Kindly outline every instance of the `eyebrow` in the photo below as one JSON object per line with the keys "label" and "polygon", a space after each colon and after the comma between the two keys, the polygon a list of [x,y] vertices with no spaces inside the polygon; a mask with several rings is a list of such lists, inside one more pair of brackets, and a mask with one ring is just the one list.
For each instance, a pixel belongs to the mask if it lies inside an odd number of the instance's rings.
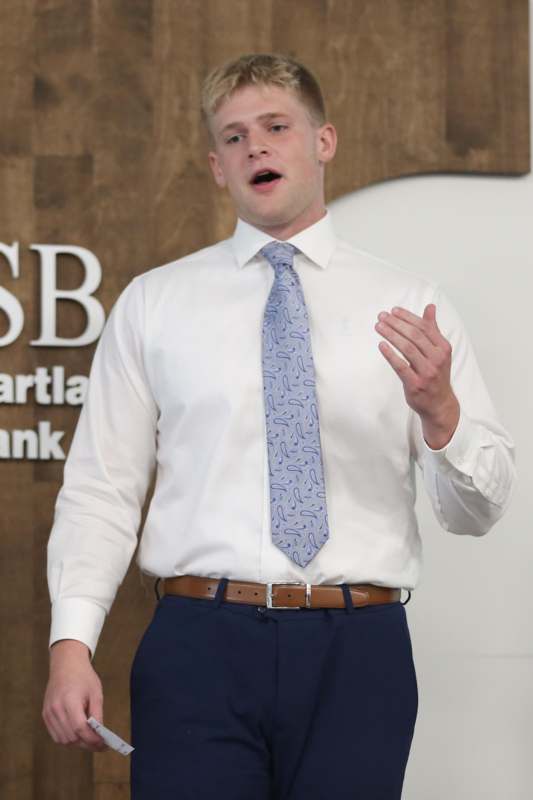
{"label": "eyebrow", "polygon": [[[256,119],[261,122],[267,120],[280,117],[290,117],[286,112],[266,112],[266,113],[259,115]],[[245,123],[237,121],[235,122],[231,122],[224,126],[220,132],[220,135],[224,135],[227,131],[245,126]]]}

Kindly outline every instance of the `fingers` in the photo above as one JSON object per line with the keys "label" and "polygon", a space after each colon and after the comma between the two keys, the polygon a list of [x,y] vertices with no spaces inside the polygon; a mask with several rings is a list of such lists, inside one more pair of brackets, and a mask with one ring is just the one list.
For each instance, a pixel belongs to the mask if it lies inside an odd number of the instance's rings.
{"label": "fingers", "polygon": [[91,716],[91,714],[86,715],[82,711],[81,716],[76,716],[76,717],[73,723],[73,731],[76,737],[75,744],[81,745],[88,749],[95,751],[100,751],[107,748],[100,736],[91,728],[87,721],[87,716]]}
{"label": "fingers", "polygon": [[58,652],[58,658],[52,669],[44,698],[42,716],[45,724],[54,742],[65,745],[79,746],[94,751],[108,749],[101,737],[88,725],[87,718],[91,715],[103,722],[103,696],[101,683],[96,673],[88,661],[70,660],[68,654],[64,657]]}
{"label": "fingers", "polygon": [[[435,368],[448,358],[449,344],[434,325],[435,305],[428,305],[424,311],[425,317],[421,318],[404,309],[394,308],[392,315],[382,311],[378,316],[379,321],[374,328],[389,341],[406,359],[413,368],[413,372],[424,378],[430,378],[434,373]],[[380,351],[387,357],[393,354],[392,348],[384,346],[384,343],[380,343]],[[396,370],[402,366],[402,361],[397,358],[389,360]]]}
{"label": "fingers", "polygon": [[412,377],[414,377],[414,372],[407,362],[396,354],[391,346],[387,342],[381,341],[379,344],[379,349],[403,381],[407,382],[410,372]]}
{"label": "fingers", "polygon": [[69,734],[68,728],[64,726],[61,715],[58,709],[51,707],[49,708],[44,708],[42,715],[43,719],[51,737],[56,744],[69,744],[72,738]]}
{"label": "fingers", "polygon": [[393,320],[403,321],[413,326],[423,333],[436,348],[443,342],[443,337],[438,327],[436,320],[436,306],[433,304],[427,304],[424,310],[422,318],[402,307],[393,307],[391,313]]}
{"label": "fingers", "polygon": [[[82,704],[75,699],[65,697],[64,701],[51,702],[45,705],[42,716],[46,726],[54,742],[65,745],[74,745],[94,751],[101,751],[108,748],[100,737],[87,723],[87,718]],[[100,711],[100,721],[102,716]]]}
{"label": "fingers", "polygon": [[[383,311],[380,315],[380,322],[376,324],[375,329],[395,347],[407,360],[417,373],[422,373],[435,348],[430,344],[429,340],[420,333],[412,326],[408,327],[407,323],[399,323],[389,315],[385,315]],[[384,355],[392,351],[390,347],[384,349],[380,347]]]}
{"label": "fingers", "polygon": [[[94,717],[99,722],[103,724],[103,696],[101,692],[94,692],[89,699],[88,713],[88,717]],[[108,747],[98,734],[88,726],[91,731],[97,739],[98,741],[97,749],[101,751],[109,749]]]}

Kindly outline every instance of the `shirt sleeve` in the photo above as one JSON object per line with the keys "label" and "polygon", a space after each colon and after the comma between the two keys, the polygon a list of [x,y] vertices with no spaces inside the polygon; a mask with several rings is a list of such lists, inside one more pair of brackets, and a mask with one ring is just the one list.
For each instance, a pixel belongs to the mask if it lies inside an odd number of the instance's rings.
{"label": "shirt sleeve", "polygon": [[451,385],[460,405],[460,419],[451,440],[442,449],[432,450],[424,439],[419,415],[412,411],[410,418],[410,439],[414,457],[423,474],[424,484],[429,496],[436,518],[444,529],[456,534],[479,536],[488,532],[503,514],[510,501],[516,481],[514,441],[499,421],[482,376],[468,335],[455,309],[443,291],[438,286],[434,300],[439,328],[452,347]]}
{"label": "shirt sleeve", "polygon": [[126,286],[114,304],[97,345],[91,366],[87,390],[64,468],[63,483],[56,500],[53,523],[48,545],[47,577],[52,607],[50,645],[60,639],[75,639],[87,644],[93,656],[104,621],[134,553],[143,505],[156,462],[156,433],[158,410],[150,389],[143,362],[144,309],[143,284],[138,276]]}

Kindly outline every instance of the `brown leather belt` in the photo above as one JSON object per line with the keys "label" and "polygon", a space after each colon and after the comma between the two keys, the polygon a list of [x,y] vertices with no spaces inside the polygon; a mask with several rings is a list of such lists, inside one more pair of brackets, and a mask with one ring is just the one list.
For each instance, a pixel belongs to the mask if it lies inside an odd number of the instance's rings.
{"label": "brown leather belt", "polygon": [[[340,585],[316,585],[286,582],[264,584],[244,581],[229,580],[224,593],[223,600],[232,602],[252,604],[272,608],[297,609],[302,607],[307,608],[345,608],[343,591]],[[220,579],[186,575],[163,579],[163,594],[172,594],[203,599],[214,599]],[[348,586],[354,607],[400,601],[401,589],[384,587],[368,584],[353,584]]]}

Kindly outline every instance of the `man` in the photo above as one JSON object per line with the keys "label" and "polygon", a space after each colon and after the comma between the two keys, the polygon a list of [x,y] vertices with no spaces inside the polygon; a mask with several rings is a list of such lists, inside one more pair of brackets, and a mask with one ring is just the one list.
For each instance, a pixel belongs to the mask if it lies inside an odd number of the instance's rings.
{"label": "man", "polygon": [[135,549],[141,509],[153,470],[157,468],[156,486],[140,544],[139,564],[146,573],[163,579],[164,594],[137,651],[132,669],[132,798],[316,799],[328,797],[379,800],[400,798],[418,707],[416,677],[401,589],[413,590],[419,578],[421,544],[415,514],[414,462],[418,463],[439,524],[452,533],[479,536],[489,531],[507,507],[515,480],[514,443],[497,419],[463,325],[441,289],[356,249],[336,237],[324,201],[324,168],[336,153],[336,129],[326,120],[321,90],[309,70],[288,57],[264,54],[244,56],[213,71],[204,83],[202,103],[210,138],[209,163],[216,183],[230,193],[238,219],[233,237],[136,277],[117,298],[93,359],[88,392],[69,453],[49,546],[49,585],[53,603],[49,681],[42,715],[54,740],[97,750],[103,745],[85,722],[90,714],[102,720],[102,686],[90,663],[103,623]]}

